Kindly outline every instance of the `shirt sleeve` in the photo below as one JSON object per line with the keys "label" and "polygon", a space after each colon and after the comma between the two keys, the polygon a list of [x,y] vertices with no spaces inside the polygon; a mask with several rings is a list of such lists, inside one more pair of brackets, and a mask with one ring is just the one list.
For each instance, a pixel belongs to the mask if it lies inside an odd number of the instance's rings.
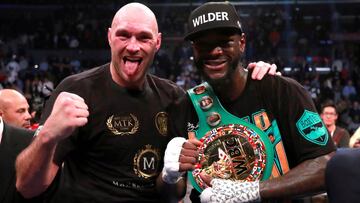
{"label": "shirt sleeve", "polygon": [[324,124],[321,119],[313,102],[309,94],[299,83],[292,79],[284,77],[275,76],[268,79],[268,83],[261,83],[267,85],[262,87],[262,90],[271,90],[269,91],[263,91],[266,97],[271,98],[269,104],[274,116],[278,123],[282,139],[283,140],[290,167],[297,165],[303,161],[327,154],[335,150],[335,146]]}
{"label": "shirt sleeve", "polygon": [[169,110],[170,124],[170,134],[174,137],[183,137],[187,139],[188,139],[188,132],[196,130],[198,126],[198,122],[196,113],[189,98],[187,94],[185,94],[178,100],[173,104],[171,106]]}

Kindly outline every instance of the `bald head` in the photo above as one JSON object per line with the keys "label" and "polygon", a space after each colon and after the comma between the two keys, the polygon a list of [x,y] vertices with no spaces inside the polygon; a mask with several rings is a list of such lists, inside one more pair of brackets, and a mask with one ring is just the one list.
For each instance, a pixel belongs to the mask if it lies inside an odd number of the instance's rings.
{"label": "bald head", "polygon": [[157,20],[153,12],[149,8],[142,4],[138,3],[131,3],[124,6],[118,10],[113,19],[111,27],[108,30],[108,40],[111,50],[111,58],[110,69],[113,80],[119,85],[127,88],[136,89],[142,89],[147,71],[153,62],[154,56],[159,49],[161,44],[161,34],[158,30]]}
{"label": "bald head", "polygon": [[4,121],[8,124],[19,127],[26,128],[30,127],[30,121],[31,117],[29,113],[29,105],[25,97],[19,92],[13,89],[2,89],[4,90],[0,90],[0,115]]}
{"label": "bald head", "polygon": [[116,27],[116,26],[120,21],[131,22],[139,22],[144,23],[151,24],[153,28],[155,33],[158,33],[158,27],[156,17],[154,13],[146,6],[140,3],[129,3],[119,9],[115,15],[112,22],[112,27]]}

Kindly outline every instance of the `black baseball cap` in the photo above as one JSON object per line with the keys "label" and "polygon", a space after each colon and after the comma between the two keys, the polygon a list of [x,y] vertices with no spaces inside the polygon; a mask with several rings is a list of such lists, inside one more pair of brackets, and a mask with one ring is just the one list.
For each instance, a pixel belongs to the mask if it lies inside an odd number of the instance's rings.
{"label": "black baseball cap", "polygon": [[227,2],[209,2],[204,4],[192,11],[189,17],[188,22],[188,31],[185,37],[186,40],[192,40],[195,36],[201,32],[212,29],[223,28],[228,28],[233,29],[241,33],[243,32],[240,23],[240,19],[236,10],[234,6]]}

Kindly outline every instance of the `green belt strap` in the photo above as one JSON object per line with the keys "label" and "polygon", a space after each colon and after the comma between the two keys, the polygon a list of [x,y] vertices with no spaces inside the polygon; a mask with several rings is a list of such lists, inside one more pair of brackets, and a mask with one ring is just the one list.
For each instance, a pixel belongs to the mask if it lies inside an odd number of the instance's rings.
{"label": "green belt strap", "polygon": [[[262,178],[262,180],[268,179],[270,177],[272,169],[274,153],[273,147],[268,137],[264,132],[254,125],[239,118],[230,113],[223,108],[220,102],[209,84],[205,82],[187,91],[195,109],[199,119],[199,128],[195,131],[196,135],[196,138],[200,140],[206,133],[213,129],[218,127],[223,126],[230,124],[239,124],[247,127],[251,129],[257,133],[265,146],[266,152],[266,166]],[[192,172],[188,172],[189,178],[193,185],[200,193],[202,189],[198,186],[193,177]]]}

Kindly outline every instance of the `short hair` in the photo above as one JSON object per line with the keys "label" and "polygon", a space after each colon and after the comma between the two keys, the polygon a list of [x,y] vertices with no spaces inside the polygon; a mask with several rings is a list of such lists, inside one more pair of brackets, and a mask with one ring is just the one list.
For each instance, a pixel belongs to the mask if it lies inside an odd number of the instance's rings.
{"label": "short hair", "polygon": [[326,100],[328,101],[323,102],[321,106],[321,114],[326,107],[333,107],[335,109],[335,113],[338,114],[338,112],[336,104],[331,100]]}

